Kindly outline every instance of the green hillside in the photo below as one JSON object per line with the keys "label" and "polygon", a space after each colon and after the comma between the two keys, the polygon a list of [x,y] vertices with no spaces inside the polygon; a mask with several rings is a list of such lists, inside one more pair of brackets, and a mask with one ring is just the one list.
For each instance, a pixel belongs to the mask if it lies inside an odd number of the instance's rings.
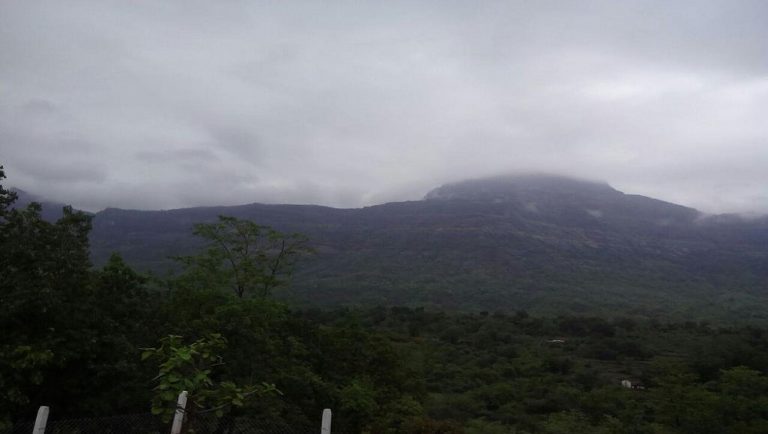
{"label": "green hillside", "polygon": [[637,195],[624,194],[605,184],[554,176],[534,175],[490,178],[445,185],[429,193],[424,200],[384,204],[360,209],[338,209],[316,206],[254,204],[234,207],[216,207],[155,211],[105,210],[95,215],[91,243],[95,263],[100,264],[113,252],[119,252],[131,266],[163,274],[174,267],[168,256],[191,251],[199,246],[190,233],[193,222],[213,221],[220,213],[269,225],[283,231],[304,233],[310,238],[316,253],[304,262],[285,296],[305,306],[349,306],[390,304],[433,307],[454,310],[527,309],[534,312],[615,313],[649,317],[666,316],[685,317],[691,314],[712,319],[731,318],[762,321],[768,318],[768,219],[747,220],[734,216],[707,216],[693,209]]}

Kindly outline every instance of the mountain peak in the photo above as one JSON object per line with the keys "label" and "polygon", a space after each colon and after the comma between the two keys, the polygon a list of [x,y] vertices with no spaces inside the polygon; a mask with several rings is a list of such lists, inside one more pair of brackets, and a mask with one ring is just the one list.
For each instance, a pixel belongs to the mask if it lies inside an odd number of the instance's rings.
{"label": "mountain peak", "polygon": [[588,180],[560,175],[536,173],[538,174],[515,174],[473,179],[443,185],[431,191],[425,196],[425,200],[450,200],[454,199],[475,200],[506,201],[525,199],[535,196],[547,195],[568,196],[620,195],[621,193],[605,182]]}

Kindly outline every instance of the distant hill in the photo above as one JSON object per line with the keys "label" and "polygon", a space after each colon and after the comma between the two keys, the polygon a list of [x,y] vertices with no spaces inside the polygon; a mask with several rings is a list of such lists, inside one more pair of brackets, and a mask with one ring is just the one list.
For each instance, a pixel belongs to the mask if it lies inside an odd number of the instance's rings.
{"label": "distant hill", "polygon": [[40,203],[42,208],[41,215],[45,220],[53,222],[62,217],[64,204],[47,200],[41,197],[16,188],[10,189],[17,194],[17,199],[12,208],[22,208],[33,202]]}
{"label": "distant hill", "polygon": [[572,312],[666,316],[768,320],[768,218],[747,220],[734,216],[706,216],[697,210],[650,198],[622,193],[603,183],[546,175],[521,175],[470,180],[438,187],[420,201],[390,203],[358,209],[338,209],[316,206],[254,204],[230,207],[211,207],[156,211],[107,209],[96,214],[91,239],[94,262],[101,263],[115,250],[137,268],[162,272],[174,267],[167,257],[192,252],[200,245],[190,234],[193,223],[212,221],[220,214],[245,218],[283,230],[307,233],[318,252],[305,260],[286,296],[304,304],[317,306],[376,304],[422,305],[461,310],[530,310],[543,313]]}

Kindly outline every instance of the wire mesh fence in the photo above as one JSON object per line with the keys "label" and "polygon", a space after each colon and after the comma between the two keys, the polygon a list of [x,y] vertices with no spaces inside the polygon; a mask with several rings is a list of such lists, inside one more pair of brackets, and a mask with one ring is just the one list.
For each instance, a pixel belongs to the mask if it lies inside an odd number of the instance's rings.
{"label": "wire mesh fence", "polygon": [[190,415],[185,420],[183,425],[187,433],[193,434],[303,434],[319,432],[319,421],[316,426],[312,426],[281,421],[273,421],[245,416],[235,417],[231,416],[217,417],[211,413],[204,414]]}
{"label": "wire mesh fence", "polygon": [[[320,420],[315,424],[264,419],[248,416],[228,416],[218,417],[212,413],[188,414],[184,420],[182,433],[191,434],[308,434],[320,432]],[[165,423],[157,416],[146,413],[138,414],[90,418],[48,420],[45,434],[169,434],[171,430],[171,422]],[[0,428],[0,434],[33,434],[34,421],[19,422],[8,428]],[[332,430],[332,434],[350,434],[350,432],[337,428]]]}
{"label": "wire mesh fence", "polygon": [[33,432],[34,425],[34,421],[26,421],[24,422],[20,422],[16,423],[11,426],[7,427],[0,427],[0,434],[28,434]]}
{"label": "wire mesh fence", "polygon": [[[319,417],[315,420],[307,421],[276,419],[271,419],[267,416],[256,417],[245,415],[226,415],[219,417],[208,411],[207,413],[188,414],[184,420],[182,433],[195,434],[313,434],[321,432],[321,421]],[[331,426],[331,434],[358,434],[339,425],[335,427]]]}
{"label": "wire mesh fence", "polygon": [[[137,414],[103,417],[71,419],[52,419],[48,421],[44,434],[170,434],[170,424],[162,422],[159,417],[148,413],[143,414]],[[33,432],[34,422],[17,423],[6,431],[0,430],[0,434],[29,434]]]}
{"label": "wire mesh fence", "polygon": [[45,434],[164,434],[170,432],[170,424],[162,422],[159,417],[148,413],[143,414],[137,414],[95,418],[81,419],[74,419],[52,420],[48,422]]}

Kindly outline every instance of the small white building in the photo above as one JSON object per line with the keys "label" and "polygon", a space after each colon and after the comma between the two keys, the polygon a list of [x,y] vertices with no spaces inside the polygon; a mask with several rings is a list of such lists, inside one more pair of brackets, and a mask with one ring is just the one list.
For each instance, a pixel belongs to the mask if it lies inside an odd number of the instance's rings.
{"label": "small white building", "polygon": [[629,380],[625,379],[621,381],[621,386],[630,389],[640,390],[644,390],[645,388],[642,383],[638,382],[633,382]]}

